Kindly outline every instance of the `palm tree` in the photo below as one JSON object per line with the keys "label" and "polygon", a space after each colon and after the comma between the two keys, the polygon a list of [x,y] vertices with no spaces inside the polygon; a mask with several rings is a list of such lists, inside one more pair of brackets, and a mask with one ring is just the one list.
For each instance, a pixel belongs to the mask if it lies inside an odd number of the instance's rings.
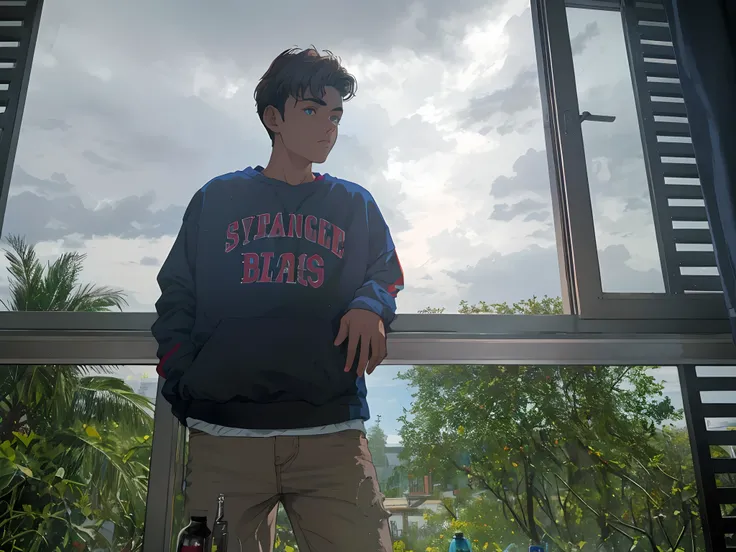
{"label": "palm tree", "polygon": [[[153,406],[150,400],[135,393],[125,382],[111,375],[115,367],[63,365],[26,366],[1,366],[3,376],[0,380],[0,521],[0,535],[0,550],[44,550],[65,549],[70,539],[100,546],[102,521],[115,525],[115,541],[109,549],[135,550],[140,544],[147,486]],[[9,248],[4,250],[9,272],[9,300],[0,302],[7,311],[75,311],[96,312],[122,308],[126,303],[123,291],[79,282],[86,255],[66,252],[46,266],[39,260],[34,247],[17,235],[6,238]],[[43,484],[51,484],[51,492]]]}

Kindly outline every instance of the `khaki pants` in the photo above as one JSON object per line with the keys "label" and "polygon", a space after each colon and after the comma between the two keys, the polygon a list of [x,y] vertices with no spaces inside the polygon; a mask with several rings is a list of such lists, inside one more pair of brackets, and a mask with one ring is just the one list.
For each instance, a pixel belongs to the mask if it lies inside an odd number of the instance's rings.
{"label": "khaki pants", "polygon": [[390,515],[385,509],[365,435],[356,429],[326,435],[263,438],[259,437],[216,437],[195,430],[190,433],[189,455],[185,497],[187,515],[206,514],[211,528],[214,519],[218,494],[225,494],[225,518],[228,522],[230,534],[228,552],[272,552],[275,538],[275,525],[278,502],[282,503],[291,523],[300,552],[390,552],[392,548],[388,519]]}

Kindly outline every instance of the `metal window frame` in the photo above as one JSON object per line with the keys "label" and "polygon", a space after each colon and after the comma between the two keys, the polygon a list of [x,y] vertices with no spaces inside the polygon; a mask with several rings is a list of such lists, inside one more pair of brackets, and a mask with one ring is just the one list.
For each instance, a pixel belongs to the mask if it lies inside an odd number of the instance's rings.
{"label": "metal window frame", "polygon": [[736,501],[736,488],[717,485],[717,474],[736,474],[736,458],[712,458],[710,446],[736,446],[736,431],[708,430],[707,418],[731,418],[736,415],[736,404],[704,402],[701,391],[736,391],[736,375],[733,370],[719,377],[699,377],[696,365],[679,365],[678,371],[685,415],[688,430],[698,495],[702,530],[707,552],[726,550],[725,535],[736,533],[736,516],[721,516],[721,505],[733,505]]}
{"label": "metal window frame", "polygon": [[[649,293],[613,293],[603,291],[584,148],[573,60],[566,12],[566,8],[621,10],[624,34],[628,38],[626,12],[623,1],[569,0],[532,0],[541,94],[545,108],[545,130],[548,154],[555,157],[556,169],[550,169],[556,178],[552,179],[553,209],[561,214],[555,217],[556,233],[566,261],[568,282],[562,288],[571,290],[568,302],[573,306],[571,310],[584,318],[599,319],[680,319],[703,320],[728,318],[722,295]],[[648,138],[644,128],[640,123],[641,140],[646,148]],[[631,50],[627,46],[632,72]],[[663,277],[667,282],[667,275],[663,266]],[[635,99],[639,94],[634,86]]]}
{"label": "metal window frame", "polygon": [[611,11],[616,11],[621,9],[622,0],[565,0],[566,7],[571,7],[589,9],[601,9]]}
{"label": "metal window frame", "polygon": [[[480,334],[427,332],[407,333],[394,333],[389,336],[388,353],[383,365],[444,364],[469,364],[486,365],[507,364],[530,365],[668,365],[687,364],[710,365],[736,363],[736,348],[730,334],[682,334],[580,333],[530,332],[515,334]],[[71,364],[86,365],[156,365],[156,342],[145,332],[89,332],[85,331],[37,332],[18,331],[0,334],[0,364],[41,365]]]}
{"label": "metal window frame", "polygon": [[[736,350],[727,320],[590,320],[571,315],[504,315],[419,314],[398,316],[389,333],[388,356],[384,364],[491,364],[500,363],[537,364],[699,364],[736,362]],[[91,313],[41,313],[0,313],[0,363],[1,364],[100,364],[156,365],[156,345],[149,328],[157,315],[145,313]],[[89,330],[89,321],[96,321],[97,329]]]}
{"label": "metal window frame", "polygon": [[143,543],[143,552],[163,552],[171,550],[172,535],[175,530],[173,526],[175,513],[174,509],[177,485],[181,490],[184,476],[181,470],[177,469],[182,458],[185,439],[185,430],[167,407],[161,408],[164,401],[161,397],[161,388],[164,382],[159,378],[157,393],[159,397],[154,413],[154,426],[146,503]]}
{"label": "metal window frame", "polygon": [[12,18],[17,12],[30,11],[33,15],[27,25],[22,26],[20,36],[14,37],[9,32],[7,38],[3,36],[3,31],[15,27],[0,28],[0,41],[18,41],[16,64],[11,70],[5,69],[9,76],[0,80],[0,82],[9,81],[6,110],[0,116],[2,120],[2,130],[0,134],[0,232],[8,200],[12,172],[22,120],[30,77],[32,64],[43,8],[43,0],[26,0],[25,5],[21,6],[9,4],[0,6],[0,14]]}

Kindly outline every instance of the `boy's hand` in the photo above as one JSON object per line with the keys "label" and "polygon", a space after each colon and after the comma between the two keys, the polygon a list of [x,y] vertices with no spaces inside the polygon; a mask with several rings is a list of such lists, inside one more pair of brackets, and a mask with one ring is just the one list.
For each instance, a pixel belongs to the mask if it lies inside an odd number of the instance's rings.
{"label": "boy's hand", "polygon": [[355,360],[358,344],[360,344],[360,355],[357,373],[361,378],[366,371],[369,375],[386,357],[387,352],[386,343],[386,335],[383,321],[381,317],[371,311],[360,309],[351,309],[342,317],[339,332],[333,345],[338,346],[348,339],[347,361],[344,371],[349,372]]}

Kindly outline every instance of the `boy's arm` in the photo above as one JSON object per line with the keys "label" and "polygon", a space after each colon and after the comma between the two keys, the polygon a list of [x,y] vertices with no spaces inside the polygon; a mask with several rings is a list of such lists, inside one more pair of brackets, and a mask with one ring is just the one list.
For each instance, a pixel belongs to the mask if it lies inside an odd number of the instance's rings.
{"label": "boy's arm", "polygon": [[364,283],[357,291],[354,298],[349,305],[348,309],[359,309],[371,311],[383,319],[385,326],[389,326],[396,316],[396,304],[395,299],[399,291],[403,289],[404,283],[403,273],[389,229],[376,203],[371,199],[367,208],[369,236],[369,262]]}
{"label": "boy's arm", "polygon": [[358,359],[357,374],[361,378],[366,373],[370,374],[386,357],[386,331],[397,315],[395,298],[404,285],[402,271],[389,230],[376,204],[371,198],[367,207],[369,242],[369,256],[364,283],[357,291],[341,321],[340,328],[334,344],[339,347],[347,338],[348,342],[345,372],[350,371],[356,358],[358,345],[360,344],[360,355]]}
{"label": "boy's arm", "polygon": [[184,372],[191,364],[196,353],[196,349],[191,339],[196,313],[195,266],[198,226],[202,202],[202,192],[198,191],[192,199],[184,215],[182,225],[174,244],[158,275],[157,280],[162,293],[155,305],[158,317],[151,329],[154,337],[159,344],[157,354],[160,361],[157,367],[158,374],[164,378],[169,378],[174,374]]}

